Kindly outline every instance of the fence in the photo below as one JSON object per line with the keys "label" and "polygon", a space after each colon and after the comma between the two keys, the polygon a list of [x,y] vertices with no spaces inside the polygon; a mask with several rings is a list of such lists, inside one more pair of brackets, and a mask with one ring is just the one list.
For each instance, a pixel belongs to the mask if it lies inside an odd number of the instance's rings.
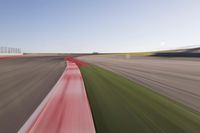
{"label": "fence", "polygon": [[17,55],[22,54],[21,49],[19,48],[3,47],[0,47],[0,55]]}

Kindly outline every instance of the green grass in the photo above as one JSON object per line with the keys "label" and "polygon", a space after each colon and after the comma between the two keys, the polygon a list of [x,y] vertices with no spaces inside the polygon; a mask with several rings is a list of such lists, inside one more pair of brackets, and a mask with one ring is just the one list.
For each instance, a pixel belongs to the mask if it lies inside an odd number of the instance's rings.
{"label": "green grass", "polygon": [[91,65],[86,67],[81,67],[81,71],[83,75],[84,81],[92,111],[96,129],[97,133],[200,133],[200,113],[188,108],[154,92],[121,76],[115,74],[111,72],[95,66]]}
{"label": "green grass", "polygon": [[154,52],[132,52],[128,53],[124,53],[112,54],[113,55],[126,56],[150,56],[154,54]]}
{"label": "green grass", "polygon": [[123,56],[151,56],[158,52],[162,52],[160,53],[165,52],[176,52],[176,50],[160,50],[162,51],[158,51],[144,52],[134,52],[124,53],[120,53],[108,54],[110,55]]}

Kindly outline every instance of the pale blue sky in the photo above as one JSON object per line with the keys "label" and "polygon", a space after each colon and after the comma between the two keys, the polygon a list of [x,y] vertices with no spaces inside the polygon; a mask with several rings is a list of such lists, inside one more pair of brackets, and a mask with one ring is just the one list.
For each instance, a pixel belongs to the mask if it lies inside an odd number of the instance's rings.
{"label": "pale blue sky", "polygon": [[20,47],[25,52],[91,52],[95,51],[100,52],[119,52],[142,51],[149,51],[153,50],[184,47],[183,46],[200,44],[200,0],[0,0],[0,46]]}

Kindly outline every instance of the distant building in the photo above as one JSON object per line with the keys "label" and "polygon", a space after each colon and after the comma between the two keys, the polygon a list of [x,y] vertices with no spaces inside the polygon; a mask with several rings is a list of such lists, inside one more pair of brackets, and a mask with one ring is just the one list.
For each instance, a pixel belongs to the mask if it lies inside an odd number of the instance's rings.
{"label": "distant building", "polygon": [[98,52],[94,52],[91,54],[95,55],[100,54]]}

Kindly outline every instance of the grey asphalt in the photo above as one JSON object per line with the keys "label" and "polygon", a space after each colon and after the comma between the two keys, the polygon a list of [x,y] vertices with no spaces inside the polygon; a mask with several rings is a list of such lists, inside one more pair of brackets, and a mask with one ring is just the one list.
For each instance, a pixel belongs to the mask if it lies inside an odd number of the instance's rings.
{"label": "grey asphalt", "polygon": [[99,66],[109,70],[115,73],[120,74],[147,87],[152,90],[170,98],[176,101],[196,110],[200,112],[200,58],[179,58],[145,57],[135,57],[127,58],[124,56],[114,56],[108,55],[110,56],[101,55],[97,56],[93,55],[94,56],[83,56],[78,58],[82,60]]}
{"label": "grey asphalt", "polygon": [[65,67],[65,63],[63,57],[31,57],[27,58],[9,59],[4,59],[0,60],[0,133],[16,133],[30,116],[41,102],[48,93],[56,83],[63,72]]}

